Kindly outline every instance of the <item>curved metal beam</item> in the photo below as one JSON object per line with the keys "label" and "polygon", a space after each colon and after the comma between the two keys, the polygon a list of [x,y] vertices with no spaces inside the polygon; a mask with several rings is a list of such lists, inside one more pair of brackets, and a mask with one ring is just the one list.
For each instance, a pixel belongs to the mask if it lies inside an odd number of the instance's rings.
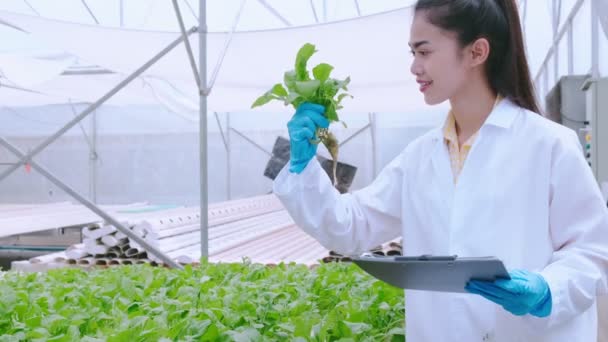
{"label": "curved metal beam", "polygon": [[258,0],[259,3],[263,6],[273,15],[281,21],[287,26],[292,26],[292,24],[283,16],[272,6],[265,0]]}

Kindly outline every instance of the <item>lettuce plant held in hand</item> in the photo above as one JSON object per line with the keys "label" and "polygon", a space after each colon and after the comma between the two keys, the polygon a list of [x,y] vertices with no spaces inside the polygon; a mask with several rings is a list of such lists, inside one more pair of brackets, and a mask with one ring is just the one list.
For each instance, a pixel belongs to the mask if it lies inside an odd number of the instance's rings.
{"label": "lettuce plant held in hand", "polygon": [[[285,71],[283,84],[278,83],[253,103],[252,108],[264,105],[273,100],[281,101],[286,105],[292,105],[296,110],[301,103],[308,102],[325,106],[325,115],[330,123],[340,121],[337,111],[343,108],[341,102],[344,98],[352,96],[345,92],[338,94],[341,90],[348,91],[347,86],[350,81],[350,76],[343,80],[339,80],[329,77],[334,67],[326,63],[320,63],[312,69],[312,79],[307,68],[308,59],[316,52],[314,44],[305,43],[297,53],[294,70]],[[323,142],[333,160],[333,172],[334,186],[337,182],[336,171],[339,145],[335,135],[326,128],[317,128],[316,135],[319,139],[310,141],[315,144]],[[346,123],[342,123],[346,128]]]}

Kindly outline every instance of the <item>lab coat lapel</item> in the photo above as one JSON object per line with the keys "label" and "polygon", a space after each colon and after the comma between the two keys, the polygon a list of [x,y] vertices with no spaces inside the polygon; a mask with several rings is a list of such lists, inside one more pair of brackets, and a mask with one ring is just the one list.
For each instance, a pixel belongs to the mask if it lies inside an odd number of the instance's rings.
{"label": "lab coat lapel", "polygon": [[440,199],[440,212],[444,223],[450,227],[452,212],[457,191],[466,193],[465,189],[476,184],[479,176],[481,175],[485,166],[485,160],[492,152],[494,142],[498,133],[494,128],[501,130],[508,130],[521,110],[519,107],[507,99],[503,99],[492,112],[480,130],[479,134],[467,157],[463,169],[460,174],[458,184],[454,184],[450,161],[449,153],[443,137],[443,133],[442,129],[438,129],[434,132],[432,154],[431,158],[434,172],[431,183],[439,188],[433,191]]}
{"label": "lab coat lapel", "polygon": [[489,154],[490,147],[489,144],[490,137],[485,137],[483,126],[472,145],[464,163],[461,172],[460,172],[457,185],[455,185],[454,196],[458,197],[460,193],[465,192],[468,187],[474,184],[478,184],[481,176],[482,178],[485,165],[485,160]]}
{"label": "lab coat lapel", "polygon": [[503,99],[492,112],[481,127],[468,155],[460,174],[457,185],[454,191],[454,196],[458,202],[459,193],[468,194],[467,190],[472,186],[477,186],[481,177],[484,177],[484,170],[487,166],[487,160],[492,154],[497,152],[496,140],[499,134],[503,133],[510,128],[521,109],[507,99]]}
{"label": "lab coat lapel", "polygon": [[454,192],[453,174],[451,168],[449,153],[440,130],[433,139],[435,145],[433,149],[431,158],[433,166],[434,174],[433,176],[434,180],[433,184],[439,188],[435,189],[435,193],[439,196],[443,206],[440,211],[443,219],[446,224],[449,222],[450,214],[452,208]]}

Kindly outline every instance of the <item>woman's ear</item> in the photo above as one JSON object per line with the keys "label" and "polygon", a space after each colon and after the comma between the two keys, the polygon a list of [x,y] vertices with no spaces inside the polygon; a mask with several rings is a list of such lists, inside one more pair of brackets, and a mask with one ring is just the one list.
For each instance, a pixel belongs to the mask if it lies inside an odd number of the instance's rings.
{"label": "woman's ear", "polygon": [[490,46],[489,41],[485,38],[479,38],[470,45],[469,53],[470,55],[471,68],[482,64],[486,62],[489,56],[490,52]]}

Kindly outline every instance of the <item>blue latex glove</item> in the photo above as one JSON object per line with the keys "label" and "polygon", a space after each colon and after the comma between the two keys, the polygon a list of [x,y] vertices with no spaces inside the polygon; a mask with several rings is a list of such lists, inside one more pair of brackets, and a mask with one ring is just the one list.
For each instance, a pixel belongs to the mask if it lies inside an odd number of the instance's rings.
{"label": "blue latex glove", "polygon": [[512,279],[499,279],[493,282],[474,280],[469,281],[465,288],[469,292],[480,295],[493,302],[494,302],[513,314],[519,316],[529,314],[539,317],[546,317],[551,313],[552,305],[552,300],[549,286],[543,277],[537,273],[521,270],[514,270],[508,273]]}
{"label": "blue latex glove", "polygon": [[290,138],[290,166],[289,171],[298,174],[302,172],[308,163],[316,154],[318,143],[314,143],[318,138],[316,134],[317,127],[328,128],[329,122],[324,116],[325,108],[321,105],[309,103],[303,103],[297,109],[294,115],[287,125]]}

